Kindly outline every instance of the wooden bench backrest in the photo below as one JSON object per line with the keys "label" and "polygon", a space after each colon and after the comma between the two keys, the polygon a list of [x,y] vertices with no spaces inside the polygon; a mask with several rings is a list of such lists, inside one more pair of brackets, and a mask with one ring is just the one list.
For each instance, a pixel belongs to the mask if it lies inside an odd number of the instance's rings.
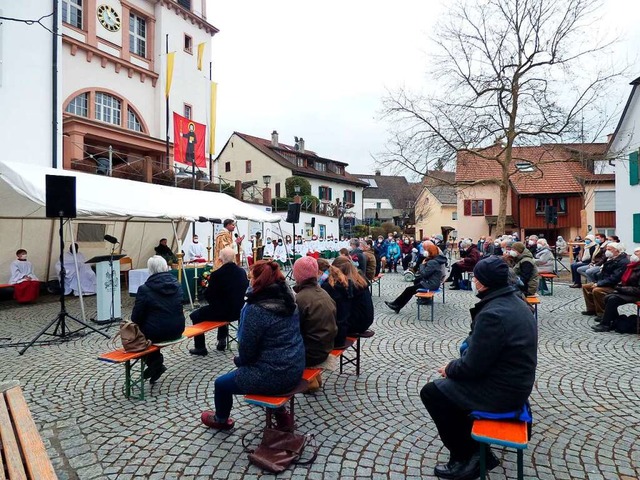
{"label": "wooden bench backrest", "polygon": [[42,480],[56,480],[57,477],[23,395],[20,387],[13,387],[4,392],[0,397],[0,436],[6,465],[2,466],[0,458],[0,478],[4,477],[5,467],[9,475],[9,479]]}

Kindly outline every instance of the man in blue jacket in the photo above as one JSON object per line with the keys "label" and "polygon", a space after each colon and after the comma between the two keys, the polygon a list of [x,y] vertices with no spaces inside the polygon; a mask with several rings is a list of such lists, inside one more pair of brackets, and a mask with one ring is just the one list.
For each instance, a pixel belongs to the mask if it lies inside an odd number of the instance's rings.
{"label": "man in blue jacket", "polygon": [[[420,392],[421,398],[436,426],[444,446],[450,451],[450,462],[434,466],[434,474],[440,478],[463,480],[476,479],[479,475],[479,445],[471,436],[472,420],[469,415],[472,411],[503,413],[521,410],[532,391],[537,363],[537,325],[532,311],[520,296],[516,287],[509,285],[509,268],[503,258],[492,256],[477,263],[474,269],[473,288],[480,300],[471,310],[471,333],[462,344],[460,358],[453,360],[437,371],[443,377],[426,384]],[[500,462],[488,449],[487,458],[487,470],[495,468]]]}

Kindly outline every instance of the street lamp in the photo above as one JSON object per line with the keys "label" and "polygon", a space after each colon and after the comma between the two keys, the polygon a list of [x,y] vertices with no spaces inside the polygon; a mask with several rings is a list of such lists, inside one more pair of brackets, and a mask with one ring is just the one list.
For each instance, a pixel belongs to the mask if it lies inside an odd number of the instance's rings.
{"label": "street lamp", "polygon": [[266,187],[268,187],[271,181],[271,176],[269,175],[264,175],[263,177],[263,181]]}
{"label": "street lamp", "polygon": [[300,185],[296,185],[298,184],[294,185],[294,191],[296,195],[299,195],[301,190]]}

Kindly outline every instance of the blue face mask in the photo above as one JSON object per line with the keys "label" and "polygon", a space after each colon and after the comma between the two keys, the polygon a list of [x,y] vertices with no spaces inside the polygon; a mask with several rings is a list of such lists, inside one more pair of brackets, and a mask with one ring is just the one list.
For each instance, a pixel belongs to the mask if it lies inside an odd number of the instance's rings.
{"label": "blue face mask", "polygon": [[596,245],[597,244],[601,244],[601,240],[599,238],[595,240]]}

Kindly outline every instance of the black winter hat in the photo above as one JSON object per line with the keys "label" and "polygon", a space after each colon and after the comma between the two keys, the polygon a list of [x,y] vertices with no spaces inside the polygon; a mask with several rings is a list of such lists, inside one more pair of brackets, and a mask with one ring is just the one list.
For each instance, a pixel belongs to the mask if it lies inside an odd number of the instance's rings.
{"label": "black winter hat", "polygon": [[509,272],[509,268],[506,262],[499,256],[491,256],[478,262],[475,267],[473,272],[475,277],[485,286],[489,288],[500,288],[508,285]]}

